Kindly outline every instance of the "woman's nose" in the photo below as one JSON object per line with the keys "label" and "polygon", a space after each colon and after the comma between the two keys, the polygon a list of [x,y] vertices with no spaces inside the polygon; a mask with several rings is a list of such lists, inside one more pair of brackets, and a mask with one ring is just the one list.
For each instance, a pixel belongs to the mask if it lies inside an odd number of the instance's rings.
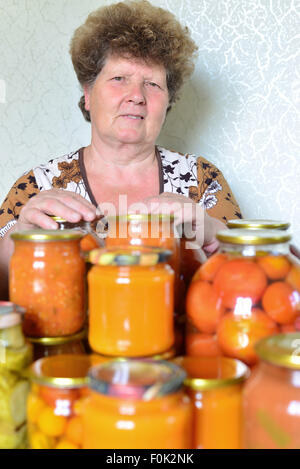
{"label": "woman's nose", "polygon": [[145,104],[146,101],[143,86],[142,84],[132,84],[129,89],[127,98],[128,102],[132,102],[135,104]]}

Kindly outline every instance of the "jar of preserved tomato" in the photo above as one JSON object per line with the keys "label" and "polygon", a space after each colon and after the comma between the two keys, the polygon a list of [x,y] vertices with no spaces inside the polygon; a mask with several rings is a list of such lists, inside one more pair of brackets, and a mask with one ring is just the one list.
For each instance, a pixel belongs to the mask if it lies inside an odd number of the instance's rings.
{"label": "jar of preserved tomato", "polygon": [[67,336],[53,337],[44,337],[40,338],[34,337],[27,337],[27,340],[31,343],[33,347],[33,351],[34,361],[38,360],[38,359],[54,355],[67,354],[83,354],[87,353],[85,345],[85,340],[87,337],[87,329],[84,329],[78,333]]}
{"label": "jar of preserved tomato", "polygon": [[137,357],[149,356],[167,351],[174,343],[173,299],[174,273],[170,266],[166,264],[170,252],[157,249],[137,248],[128,247],[120,250],[99,250],[91,251],[90,260],[94,265],[88,273],[89,296],[89,344],[93,351],[104,355],[115,356]]}
{"label": "jar of preserved tomato", "polygon": [[34,362],[28,371],[28,375],[31,381],[31,390],[28,397],[27,404],[28,436],[30,449],[75,449],[82,448],[83,429],[81,416],[77,413],[89,393],[87,386],[88,382],[87,374],[90,367],[90,360],[88,355],[60,355],[40,359]]}
{"label": "jar of preserved tomato", "polygon": [[268,229],[288,230],[290,226],[290,223],[276,220],[251,219],[233,219],[227,221],[227,227],[230,229],[246,229],[261,230]]}
{"label": "jar of preserved tomato", "polygon": [[259,341],[255,347],[260,360],[245,386],[243,396],[244,418],[244,448],[255,449],[298,449],[300,445],[299,420],[300,410],[300,333],[281,334]]}
{"label": "jar of preserved tomato", "polygon": [[80,221],[76,223],[70,222],[60,217],[56,216],[50,216],[57,224],[59,230],[73,230],[80,231],[83,235],[83,236],[80,242],[80,247],[83,252],[87,252],[91,250],[99,247],[104,246],[103,236],[105,231],[105,225],[101,221],[99,217],[92,222],[88,222],[84,220],[80,220]]}
{"label": "jar of preserved tomato", "polygon": [[0,449],[7,449],[26,448],[27,443],[26,432],[26,401],[29,389],[29,384],[22,374],[24,370],[32,361],[32,350],[30,344],[26,343],[25,338],[22,332],[21,321],[21,315],[16,311],[17,307],[11,303],[5,302],[1,302],[0,309],[0,413]]}
{"label": "jar of preserved tomato", "polygon": [[218,233],[217,238],[221,243],[219,252],[211,257],[195,274],[187,295],[186,306],[188,318],[188,324],[186,341],[188,353],[194,355],[223,355],[239,359],[250,365],[254,365],[258,360],[253,346],[259,339],[282,332],[294,331],[299,328],[300,300],[300,265],[297,259],[289,253],[288,243],[292,237],[285,232],[273,230],[226,230]]}
{"label": "jar of preserved tomato", "polygon": [[184,371],[175,365],[165,361],[115,360],[91,368],[89,374],[91,395],[82,408],[82,415],[84,430],[83,435],[83,448],[88,449],[114,448],[123,449],[170,449],[187,449],[191,447],[191,404],[189,398],[183,394],[182,386],[185,375]]}
{"label": "jar of preserved tomato", "polygon": [[182,367],[187,372],[187,377],[184,382],[186,390],[192,401],[193,405],[193,441],[192,448],[197,449],[242,449],[242,391],[243,383],[249,375],[249,369],[245,364],[237,360],[223,357],[190,357],[186,356],[174,358],[173,362]]}
{"label": "jar of preserved tomato", "polygon": [[15,243],[15,249],[10,262],[9,284],[10,300],[26,309],[23,326],[24,334],[33,337],[54,337],[73,334],[79,331],[83,328],[86,319],[85,306],[85,262],[80,253],[80,241],[82,234],[75,231],[55,231],[36,230],[32,231],[14,232],[11,236]]}

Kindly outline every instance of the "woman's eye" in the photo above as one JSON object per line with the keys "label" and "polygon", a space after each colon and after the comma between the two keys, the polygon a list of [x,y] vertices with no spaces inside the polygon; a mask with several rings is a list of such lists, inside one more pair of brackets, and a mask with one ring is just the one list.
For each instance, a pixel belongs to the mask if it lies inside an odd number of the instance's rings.
{"label": "woman's eye", "polygon": [[157,83],[153,82],[148,82],[146,83],[153,87],[159,87],[159,85]]}
{"label": "woman's eye", "polygon": [[118,77],[114,77],[113,80],[117,81],[121,81],[123,77],[117,76]]}

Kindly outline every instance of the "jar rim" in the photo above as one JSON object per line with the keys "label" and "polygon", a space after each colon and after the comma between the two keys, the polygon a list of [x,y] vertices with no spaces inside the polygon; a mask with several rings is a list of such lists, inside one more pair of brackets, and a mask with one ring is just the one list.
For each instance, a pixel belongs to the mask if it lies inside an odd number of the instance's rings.
{"label": "jar rim", "polygon": [[171,220],[172,222],[175,218],[174,214],[161,214],[163,213],[157,214],[149,213],[148,215],[147,213],[141,214],[134,213],[130,214],[124,214],[113,216],[108,216],[106,217],[108,221],[112,220],[123,221],[146,221],[157,220],[166,221]]}
{"label": "jar rim", "polygon": [[[185,386],[195,391],[206,391],[239,384],[245,381],[250,374],[249,367],[239,360],[225,357],[205,357],[184,356],[180,357],[177,357],[172,361],[182,367],[187,372],[187,377],[184,381]],[[220,377],[207,377],[207,365],[209,365],[209,373],[213,374],[213,370],[216,369],[216,373],[214,374]],[[198,372],[191,371],[191,369],[195,364],[198,368]],[[199,376],[191,376],[196,374],[203,375],[203,377]],[[201,367],[205,367],[205,370],[201,369]],[[226,368],[226,372],[224,372],[224,368]],[[222,372],[224,376],[222,378]]]}
{"label": "jar rim", "polygon": [[36,344],[52,346],[65,344],[76,340],[81,340],[87,337],[88,333],[87,334],[87,329],[82,329],[82,330],[74,334],[66,336],[52,337],[30,337],[28,336],[26,337],[28,341],[34,344]]}
{"label": "jar rim", "polygon": [[36,230],[20,231],[12,233],[10,236],[13,240],[19,240],[33,242],[45,242],[56,241],[75,240],[79,240],[84,236],[82,232],[74,230],[46,230],[38,229]]}
{"label": "jar rim", "polygon": [[138,359],[117,359],[99,365],[93,366],[89,371],[89,387],[94,391],[100,394],[115,398],[133,399],[143,401],[151,401],[176,392],[182,387],[186,374],[184,370],[175,364],[164,360]]}
{"label": "jar rim", "polygon": [[98,248],[90,251],[87,257],[88,262],[95,265],[106,266],[153,266],[158,264],[167,262],[167,261],[172,254],[171,250],[146,246],[141,246],[137,247],[133,246],[126,246],[128,247],[106,249],[108,248]]}
{"label": "jar rim", "polygon": [[91,366],[91,361],[89,355],[62,354],[38,359],[26,370],[25,374],[27,378],[36,383],[41,385],[59,388],[71,388],[87,386],[89,381],[88,375],[88,371]]}
{"label": "jar rim", "polygon": [[290,226],[290,222],[284,222],[276,220],[253,219],[232,219],[227,221],[227,228],[254,229],[274,229],[287,230]]}
{"label": "jar rim", "polygon": [[259,357],[263,360],[274,365],[280,366],[297,370],[300,370],[300,335],[299,331],[294,333],[290,333],[280,334],[262,339],[255,346],[255,350]]}
{"label": "jar rim", "polygon": [[285,243],[291,240],[291,235],[283,231],[266,229],[264,230],[258,230],[236,229],[229,229],[227,230],[222,230],[217,233],[216,237],[220,242],[225,243],[237,245],[261,245],[276,244]]}

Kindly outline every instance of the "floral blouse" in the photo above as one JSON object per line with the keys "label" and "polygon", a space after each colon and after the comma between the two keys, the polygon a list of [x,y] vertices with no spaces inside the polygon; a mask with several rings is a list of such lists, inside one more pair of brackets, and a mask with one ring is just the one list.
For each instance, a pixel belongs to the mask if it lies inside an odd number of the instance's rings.
{"label": "floral blouse", "polygon": [[[156,154],[159,167],[160,193],[171,192],[187,196],[205,208],[210,216],[225,222],[229,219],[242,217],[239,207],[224,177],[218,168],[204,158],[189,154],[182,154],[156,146]],[[51,160],[34,168],[19,178],[11,188],[0,209],[0,236],[3,237],[8,230],[16,223],[22,208],[30,198],[42,191],[56,188],[76,192],[95,205],[97,204],[88,182],[83,159],[83,147],[75,152]]]}

